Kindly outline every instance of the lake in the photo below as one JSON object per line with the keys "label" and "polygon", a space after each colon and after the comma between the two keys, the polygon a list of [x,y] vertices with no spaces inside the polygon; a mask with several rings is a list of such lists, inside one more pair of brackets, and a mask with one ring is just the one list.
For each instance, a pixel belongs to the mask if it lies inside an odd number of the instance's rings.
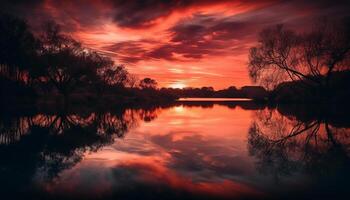
{"label": "lake", "polygon": [[313,112],[297,106],[271,107],[247,101],[239,102],[194,102],[178,102],[168,105],[144,108],[119,108],[107,111],[98,111],[77,110],[62,112],[39,111],[11,115],[7,114],[0,117],[0,191],[3,197],[87,199],[271,199],[297,199],[342,198],[348,195],[348,181],[350,177],[350,140],[349,121],[339,109],[333,114],[324,116],[318,107]]}
{"label": "lake", "polygon": [[252,101],[252,99],[246,98],[179,98],[178,101],[183,102],[191,101],[198,102],[220,102],[224,101],[229,102],[246,101]]}

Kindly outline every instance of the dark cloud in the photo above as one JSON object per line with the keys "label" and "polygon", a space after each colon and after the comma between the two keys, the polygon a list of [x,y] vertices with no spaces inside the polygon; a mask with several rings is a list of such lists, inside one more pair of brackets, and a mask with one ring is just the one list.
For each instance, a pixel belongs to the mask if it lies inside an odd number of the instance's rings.
{"label": "dark cloud", "polygon": [[279,1],[269,0],[263,1],[251,0],[247,1],[239,0],[235,1],[229,0],[139,0],[78,0],[74,1],[64,0],[59,1],[39,0],[2,0],[0,4],[2,12],[9,12],[24,18],[34,27],[39,28],[44,21],[53,19],[62,24],[64,32],[73,33],[79,30],[88,31],[99,26],[103,26],[104,22],[112,20],[120,27],[139,29],[162,23],[162,19],[178,11],[182,12],[193,7],[208,6],[224,3],[237,6],[263,4],[240,14],[229,16],[217,13],[213,9],[211,14],[192,13],[191,17],[184,19],[179,18],[177,23],[166,31],[171,34],[168,41],[158,42],[147,40],[118,42],[114,44],[107,45],[101,49],[112,52],[124,63],[136,63],[141,60],[160,59],[173,61],[178,60],[186,61],[204,58],[209,55],[239,55],[247,53],[248,48],[247,43],[253,41],[259,31],[264,27],[279,23],[286,23],[293,27],[310,27],[310,19],[327,15],[331,17],[341,17],[349,14],[349,1],[342,0],[338,1],[303,1],[299,0],[287,1]]}
{"label": "dark cloud", "polygon": [[76,31],[80,28],[84,28],[87,29],[99,25],[103,25],[102,22],[107,19],[111,15],[108,9],[106,9],[107,4],[103,3],[103,1],[85,0],[76,0],[72,1],[68,0],[59,0],[61,1],[49,0],[5,0],[0,2],[1,12],[11,14],[24,19],[31,25],[33,29],[37,31],[41,29],[43,24],[48,21],[53,20],[60,24],[65,32],[71,33]]}
{"label": "dark cloud", "polygon": [[[339,15],[348,13],[350,3],[346,0],[329,1],[331,0],[311,1],[294,0],[290,1],[266,0],[261,1],[255,0],[74,0],[76,1],[64,0],[57,1],[49,0],[2,0],[0,3],[2,12],[9,12],[29,18],[36,21],[41,21],[51,17],[62,18],[69,22],[73,20],[80,25],[88,25],[96,23],[96,19],[103,17],[106,19],[111,18],[119,27],[138,28],[148,27],[158,23],[162,23],[160,19],[168,16],[177,11],[181,12],[192,7],[196,7],[216,5],[225,3],[233,8],[248,7],[256,7],[249,12],[254,12],[260,9],[266,9],[273,13],[280,10],[272,10],[269,8],[277,8],[281,10],[285,10],[285,18],[292,14],[289,10],[307,11],[319,14],[327,14],[331,13]],[[210,22],[210,18],[208,18],[203,23]],[[102,7],[109,8],[104,10]]]}
{"label": "dark cloud", "polygon": [[[196,15],[192,20],[184,22],[180,22],[176,25],[168,30],[171,36],[168,42],[162,43],[149,40],[129,41],[120,42],[104,47],[105,50],[112,51],[118,55],[119,60],[132,63],[135,63],[141,60],[158,59],[162,59],[172,61],[176,60],[181,61],[200,59],[208,55],[213,55],[229,53],[235,53],[238,55],[242,49],[236,47],[244,47],[244,45],[240,45],[234,40],[242,40],[249,36],[246,30],[250,28],[247,22],[240,22],[230,21],[226,18],[221,18],[217,16],[209,15]],[[152,44],[154,48],[144,48],[145,44]]]}
{"label": "dark cloud", "polygon": [[13,6],[34,6],[36,5],[41,4],[46,0],[2,0],[1,3],[2,5]]}
{"label": "dark cloud", "polygon": [[[145,49],[143,43],[154,44],[156,43],[153,41],[131,41],[121,42],[105,47],[106,50],[116,52],[121,61],[136,62],[141,60],[158,59],[171,60],[169,61],[180,60],[189,60],[200,59],[208,55],[222,55],[226,53],[232,54],[235,53],[238,55],[242,49],[236,47],[244,47],[238,44],[235,40],[242,40],[249,36],[246,31],[249,27],[247,22],[239,22],[229,21],[225,18],[215,18],[211,16],[202,15],[198,15],[189,22],[180,23],[168,30],[171,36],[168,42],[164,43],[159,43],[150,49]],[[212,23],[203,23],[203,21],[207,22],[209,21]],[[191,23],[195,21],[197,23]]]}
{"label": "dark cloud", "polygon": [[119,26],[124,27],[139,27],[139,28],[153,25],[155,19],[165,16],[169,15],[175,8],[184,6],[181,1],[169,1],[147,0],[136,0],[134,1],[116,0],[113,1],[114,11],[115,9],[113,19]]}
{"label": "dark cloud", "polygon": [[[168,41],[149,49],[142,48],[138,41],[128,43],[131,53],[128,55],[126,50],[121,59],[132,62],[136,62],[140,60],[157,59],[162,59],[171,61],[178,60],[185,60],[200,59],[209,55],[224,55],[226,54],[239,55],[247,53],[249,48],[248,43],[254,41],[259,31],[265,27],[281,23],[285,23],[292,28],[302,29],[306,29],[311,26],[314,20],[327,14],[334,14],[330,16],[341,17],[347,15],[345,11],[349,3],[344,3],[343,6],[327,1],[313,2],[297,1],[282,1],[271,4],[269,6],[235,15],[223,17],[221,14],[204,14],[194,13],[190,19],[179,21],[175,26],[168,29],[171,37]],[[166,15],[171,10],[192,5],[194,1],[183,3],[174,4],[161,1],[146,1],[142,3],[136,1],[132,3],[124,3],[121,7],[127,6],[126,12],[130,14],[123,21],[123,17],[115,19],[118,24],[123,26],[134,27],[146,25],[149,22],[162,15]],[[158,6],[166,9],[158,13]],[[124,46],[125,43],[116,45]],[[148,11],[153,14],[147,15]],[[137,14],[140,8],[140,15]],[[117,3],[123,4],[118,1]]]}
{"label": "dark cloud", "polygon": [[103,49],[108,51],[115,52],[115,54],[120,61],[124,63],[136,63],[142,60],[146,59],[145,55],[147,51],[143,46],[146,42],[146,44],[151,43],[155,43],[152,41],[122,41],[124,42],[119,42],[111,45],[105,46]]}
{"label": "dark cloud", "polygon": [[29,12],[30,13],[33,13],[36,8],[42,5],[45,1],[46,0],[3,0],[1,1],[0,2],[0,13],[4,13],[11,14],[15,15],[19,17],[24,17],[24,18],[28,17]]}
{"label": "dark cloud", "polygon": [[238,7],[243,5],[247,6],[251,5],[252,6],[261,4],[265,6],[257,6],[257,8],[282,7],[286,6],[301,10],[307,9],[316,10],[324,9],[331,10],[331,9],[346,12],[346,8],[349,8],[350,4],[348,0],[338,0],[334,1],[328,0],[315,1],[295,0],[286,1],[282,0],[210,0],[136,0],[132,1],[128,0],[108,0],[114,8],[113,19],[120,27],[137,28],[142,28],[156,24],[156,20],[163,17],[167,17],[175,11],[180,11],[192,7],[207,6],[225,3],[230,6],[229,2],[234,6]]}
{"label": "dark cloud", "polygon": [[203,40],[202,36],[205,34],[206,34],[206,28],[202,25],[198,24],[194,24],[184,25],[181,24],[174,27],[170,30],[173,34],[174,35],[171,41],[174,42],[183,42],[181,43],[187,42],[192,43],[192,41],[197,40]]}
{"label": "dark cloud", "polygon": [[136,0],[132,1],[128,0],[110,0],[110,1],[114,7],[114,12],[113,19],[118,25],[122,27],[135,28],[139,28],[148,27],[156,24],[156,20],[163,17],[167,17],[175,11],[179,10],[183,10],[192,6],[199,6],[215,4],[226,2],[231,2],[228,0]]}

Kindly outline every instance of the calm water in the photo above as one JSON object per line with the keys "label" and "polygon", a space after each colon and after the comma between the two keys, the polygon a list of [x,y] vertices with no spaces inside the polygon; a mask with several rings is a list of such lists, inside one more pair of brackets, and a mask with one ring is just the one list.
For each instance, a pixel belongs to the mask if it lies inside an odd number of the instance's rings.
{"label": "calm water", "polygon": [[179,98],[179,100],[177,101],[184,102],[190,101],[201,102],[224,102],[222,101],[226,102],[230,102],[245,101],[252,101],[252,99],[246,98]]}
{"label": "calm water", "polygon": [[179,102],[173,105],[144,109],[119,109],[115,111],[101,112],[75,111],[59,113],[41,112],[11,116],[7,115],[0,118],[0,192],[3,197],[90,199],[266,199],[322,198],[341,199],[347,197],[350,174],[350,134],[348,121],[335,117],[320,117],[308,116],[292,109],[283,109],[269,108],[249,102],[231,103]]}

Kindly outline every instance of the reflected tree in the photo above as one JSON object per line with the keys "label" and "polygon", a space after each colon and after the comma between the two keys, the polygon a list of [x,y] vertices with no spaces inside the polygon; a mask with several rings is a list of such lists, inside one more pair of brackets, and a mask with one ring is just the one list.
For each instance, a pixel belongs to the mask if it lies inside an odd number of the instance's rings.
{"label": "reflected tree", "polygon": [[278,111],[265,109],[261,111],[256,111],[256,119],[252,124],[249,130],[248,141],[248,147],[250,154],[256,158],[259,171],[265,174],[273,174],[277,180],[282,176],[291,175],[298,173],[305,173],[319,175],[329,175],[333,173],[340,174],[350,168],[350,142],[349,138],[350,134],[349,128],[344,128],[332,126],[327,119],[304,121],[299,121],[294,117],[289,117],[281,115]]}
{"label": "reflected tree", "polygon": [[64,170],[71,168],[81,161],[86,152],[95,152],[107,145],[113,143],[116,138],[121,138],[132,128],[138,125],[139,121],[144,119],[151,120],[155,118],[157,114],[152,114],[152,111],[148,111],[129,109],[114,112],[84,113],[71,113],[67,112],[57,113],[53,115],[41,114],[30,116],[8,118],[4,117],[0,117],[0,167],[0,181],[7,184],[0,190],[9,192],[20,189],[30,189],[28,186],[32,185],[33,178],[38,178],[44,181],[53,181]]}

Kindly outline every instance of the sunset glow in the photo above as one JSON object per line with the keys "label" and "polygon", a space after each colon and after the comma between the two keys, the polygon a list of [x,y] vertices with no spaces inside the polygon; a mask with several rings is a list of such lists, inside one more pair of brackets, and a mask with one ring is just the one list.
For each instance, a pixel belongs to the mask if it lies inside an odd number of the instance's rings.
{"label": "sunset glow", "polygon": [[256,44],[258,32],[264,27],[282,23],[297,29],[306,29],[311,19],[334,13],[340,16],[346,13],[346,7],[338,7],[334,4],[326,4],[300,1],[296,2],[268,0],[243,2],[238,0],[168,1],[145,1],[141,4],[137,1],[102,0],[68,1],[40,0],[29,6],[27,2],[16,4],[6,3],[7,9],[16,13],[22,13],[23,17],[27,18],[34,30],[39,30],[44,21],[52,19],[62,25],[64,31],[82,42],[86,47],[96,50],[113,58],[117,64],[125,64],[129,71],[141,78],[148,77],[156,79],[160,87],[172,87],[176,88],[212,86],[216,89],[221,89],[233,85],[239,87],[252,84],[248,76],[247,65],[249,48]]}
{"label": "sunset glow", "polygon": [[0,0],[0,137],[0,199],[74,199],[173,200],[322,199],[349,199],[350,161],[350,89],[350,0],[125,0]]}
{"label": "sunset glow", "polygon": [[178,83],[174,83],[169,85],[169,87],[173,88],[177,88],[182,89],[186,87],[186,84],[179,82]]}

